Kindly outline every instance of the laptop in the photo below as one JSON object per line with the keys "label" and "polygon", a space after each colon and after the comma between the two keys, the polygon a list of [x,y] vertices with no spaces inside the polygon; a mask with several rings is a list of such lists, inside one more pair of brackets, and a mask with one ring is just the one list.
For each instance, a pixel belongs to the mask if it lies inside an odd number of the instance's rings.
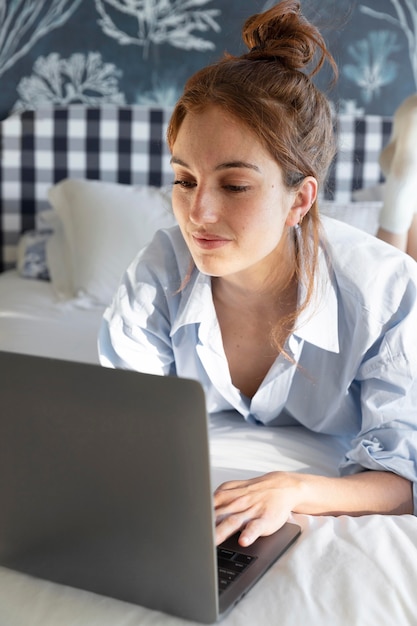
{"label": "laptop", "polygon": [[272,536],[260,539],[247,549],[239,547],[236,535],[216,549],[214,539],[214,520],[209,450],[208,423],[203,389],[197,381],[172,377],[163,377],[50,358],[0,352],[0,396],[1,400],[0,435],[0,565],[34,576],[108,596],[199,622],[213,623],[226,614],[271,565],[298,538],[300,527],[289,523]]}

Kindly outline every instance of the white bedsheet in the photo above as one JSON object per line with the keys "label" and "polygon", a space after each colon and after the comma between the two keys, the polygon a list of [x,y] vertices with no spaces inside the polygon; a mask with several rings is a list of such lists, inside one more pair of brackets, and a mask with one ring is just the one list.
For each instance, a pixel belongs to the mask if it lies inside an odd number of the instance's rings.
{"label": "white bedsheet", "polygon": [[97,338],[98,330],[104,307],[93,307],[85,305],[82,300],[58,301],[50,282],[21,278],[16,271],[11,270],[0,274],[0,350],[18,352],[42,356],[62,358],[69,360],[98,363]]}
{"label": "white bedsheet", "polygon": [[[294,515],[294,521],[301,525],[303,532],[299,539],[222,622],[223,626],[300,626],[304,625],[337,626],[393,626],[410,626],[416,624],[417,594],[417,520],[412,516],[366,516],[358,518]],[[211,425],[213,476],[216,483],[224,478],[252,476],[258,473],[275,469],[322,472],[334,475],[338,458],[344,449],[343,442],[316,435],[297,427],[274,429],[251,426],[231,415],[213,417]],[[136,626],[141,625],[186,626],[190,622],[104,597],[42,581],[0,567],[0,626]]]}
{"label": "white bedsheet", "polygon": [[[342,517],[294,515],[294,519],[303,529],[301,537],[223,621],[223,626],[348,626],[415,626],[417,622],[417,519],[412,516],[384,516]],[[96,334],[102,310],[81,309],[78,303],[56,303],[49,284],[19,279],[13,271],[0,278],[0,349],[96,362]],[[212,417],[210,431],[213,485],[230,478],[242,478],[277,469],[335,475],[338,462],[345,448],[343,441],[315,434],[298,427],[271,429],[249,425],[233,414]],[[189,622],[90,593],[35,579],[0,567],[0,626],[186,626]]]}

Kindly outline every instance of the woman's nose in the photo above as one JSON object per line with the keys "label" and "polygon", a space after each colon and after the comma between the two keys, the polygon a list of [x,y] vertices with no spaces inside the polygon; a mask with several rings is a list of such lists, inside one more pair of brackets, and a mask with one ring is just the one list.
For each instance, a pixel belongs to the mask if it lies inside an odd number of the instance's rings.
{"label": "woman's nose", "polygon": [[218,221],[219,217],[219,209],[218,202],[216,199],[215,194],[211,193],[207,190],[198,190],[195,194],[190,208],[190,212],[189,216],[191,221],[196,224],[214,223]]}

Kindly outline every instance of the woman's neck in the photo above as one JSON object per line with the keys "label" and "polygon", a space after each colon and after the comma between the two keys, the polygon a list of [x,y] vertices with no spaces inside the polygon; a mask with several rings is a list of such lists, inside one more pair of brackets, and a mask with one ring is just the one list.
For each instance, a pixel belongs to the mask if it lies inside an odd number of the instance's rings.
{"label": "woman's neck", "polygon": [[297,292],[296,266],[295,249],[292,243],[287,242],[283,250],[277,250],[255,266],[237,274],[212,278],[212,289],[214,298],[224,303],[232,303],[236,306],[243,306],[248,309],[265,311],[268,307],[276,311],[277,302],[285,302],[289,298],[295,307],[294,296]]}
{"label": "woman's neck", "polygon": [[212,278],[213,300],[222,336],[223,345],[229,368],[231,379],[235,387],[248,398],[252,398],[261,384],[280,352],[284,350],[285,341],[293,328],[297,304],[297,295],[298,291],[297,276],[290,265],[285,265],[287,272],[277,270],[268,280],[252,280],[246,275],[243,280],[238,276]]}

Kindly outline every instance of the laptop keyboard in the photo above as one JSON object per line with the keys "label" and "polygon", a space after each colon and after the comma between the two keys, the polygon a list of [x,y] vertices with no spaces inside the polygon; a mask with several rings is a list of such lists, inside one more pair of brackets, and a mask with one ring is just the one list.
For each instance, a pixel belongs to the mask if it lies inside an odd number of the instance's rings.
{"label": "laptop keyboard", "polygon": [[257,559],[255,557],[223,548],[219,546],[217,549],[218,573],[218,580],[219,592],[220,594],[250,565]]}

